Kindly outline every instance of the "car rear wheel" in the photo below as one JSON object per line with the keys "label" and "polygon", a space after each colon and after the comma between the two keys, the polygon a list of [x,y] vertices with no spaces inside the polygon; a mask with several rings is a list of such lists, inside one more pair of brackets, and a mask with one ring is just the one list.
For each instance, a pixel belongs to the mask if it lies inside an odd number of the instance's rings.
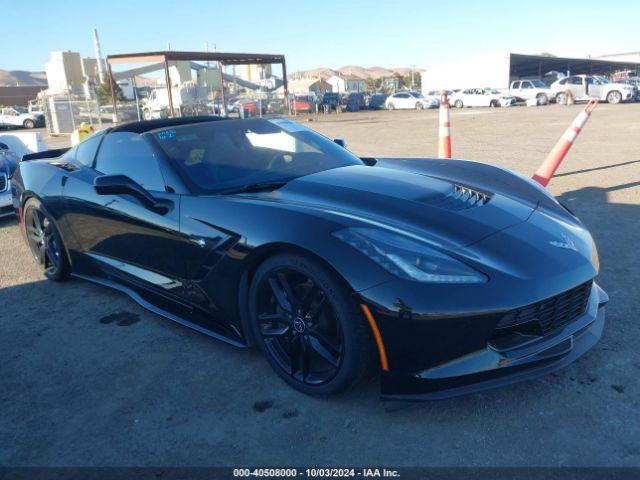
{"label": "car rear wheel", "polygon": [[490,103],[490,107],[495,108],[499,106],[499,105],[498,101],[494,100],[493,99]]}
{"label": "car rear wheel", "polygon": [[266,260],[255,273],[250,290],[250,308],[254,338],[277,374],[289,384],[303,393],[313,395],[328,395],[338,393],[359,382],[369,371],[375,357],[371,333],[366,321],[353,303],[349,291],[333,273],[314,260],[295,254],[280,254]]}
{"label": "car rear wheel", "polygon": [[395,105],[393,103],[389,103],[387,107],[388,110],[395,110]]}
{"label": "car rear wheel", "polygon": [[462,100],[456,100],[454,103],[455,108],[463,108],[463,104]]}
{"label": "car rear wheel", "polygon": [[54,281],[62,281],[69,277],[71,269],[60,235],[51,217],[46,211],[39,200],[32,198],[25,204],[23,216],[28,245],[36,261],[47,278]]}
{"label": "car rear wheel", "polygon": [[561,105],[566,103],[566,95],[563,93],[558,93],[555,98],[557,104]]}
{"label": "car rear wheel", "polygon": [[28,129],[32,129],[35,127],[35,123],[33,120],[29,119],[26,119],[23,124],[24,128]]}
{"label": "car rear wheel", "polygon": [[620,92],[616,91],[612,91],[608,93],[607,97],[607,101],[608,103],[617,104],[621,102],[622,100],[622,96]]}
{"label": "car rear wheel", "polygon": [[416,102],[416,106],[414,107],[418,110],[420,110],[424,109],[424,105],[420,102]]}
{"label": "car rear wheel", "polygon": [[537,102],[537,105],[547,105],[549,102],[549,100],[546,94],[542,93],[540,94],[538,94],[536,98]]}

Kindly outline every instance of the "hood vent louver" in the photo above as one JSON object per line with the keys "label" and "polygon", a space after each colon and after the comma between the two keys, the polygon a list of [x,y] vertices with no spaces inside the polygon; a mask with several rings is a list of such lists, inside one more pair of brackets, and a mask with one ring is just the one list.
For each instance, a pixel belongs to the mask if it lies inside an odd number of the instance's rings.
{"label": "hood vent louver", "polygon": [[453,184],[453,191],[441,197],[431,200],[429,204],[436,207],[454,211],[468,209],[483,206],[491,200],[491,195],[481,192],[469,187],[457,184]]}

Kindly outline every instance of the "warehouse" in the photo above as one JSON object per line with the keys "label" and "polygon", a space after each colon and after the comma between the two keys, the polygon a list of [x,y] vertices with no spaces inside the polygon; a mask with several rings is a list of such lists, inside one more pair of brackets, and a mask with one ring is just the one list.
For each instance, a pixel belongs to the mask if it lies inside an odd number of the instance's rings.
{"label": "warehouse", "polygon": [[548,84],[555,79],[557,74],[585,74],[609,76],[618,71],[640,69],[640,63],[624,60],[558,57],[545,55],[529,55],[512,53],[483,56],[429,67],[422,73],[422,89],[423,93],[434,90],[455,89],[478,87],[508,88],[511,81],[521,79],[539,79],[546,80]]}

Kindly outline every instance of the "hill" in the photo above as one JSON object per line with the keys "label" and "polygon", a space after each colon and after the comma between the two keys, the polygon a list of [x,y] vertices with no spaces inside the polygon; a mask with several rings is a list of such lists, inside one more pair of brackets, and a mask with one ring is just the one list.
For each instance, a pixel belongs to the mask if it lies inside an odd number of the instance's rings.
{"label": "hill", "polygon": [[0,70],[0,86],[47,86],[46,76],[44,72],[33,72],[16,70],[14,71]]}

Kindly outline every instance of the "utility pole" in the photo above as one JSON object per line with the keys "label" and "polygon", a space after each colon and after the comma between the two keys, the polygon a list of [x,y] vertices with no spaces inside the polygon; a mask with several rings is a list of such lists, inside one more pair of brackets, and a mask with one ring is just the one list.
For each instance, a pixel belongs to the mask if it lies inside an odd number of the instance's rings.
{"label": "utility pole", "polygon": [[93,36],[94,50],[96,58],[99,81],[101,83],[103,83],[104,69],[104,65],[102,57],[100,44],[97,29],[93,27]]}

